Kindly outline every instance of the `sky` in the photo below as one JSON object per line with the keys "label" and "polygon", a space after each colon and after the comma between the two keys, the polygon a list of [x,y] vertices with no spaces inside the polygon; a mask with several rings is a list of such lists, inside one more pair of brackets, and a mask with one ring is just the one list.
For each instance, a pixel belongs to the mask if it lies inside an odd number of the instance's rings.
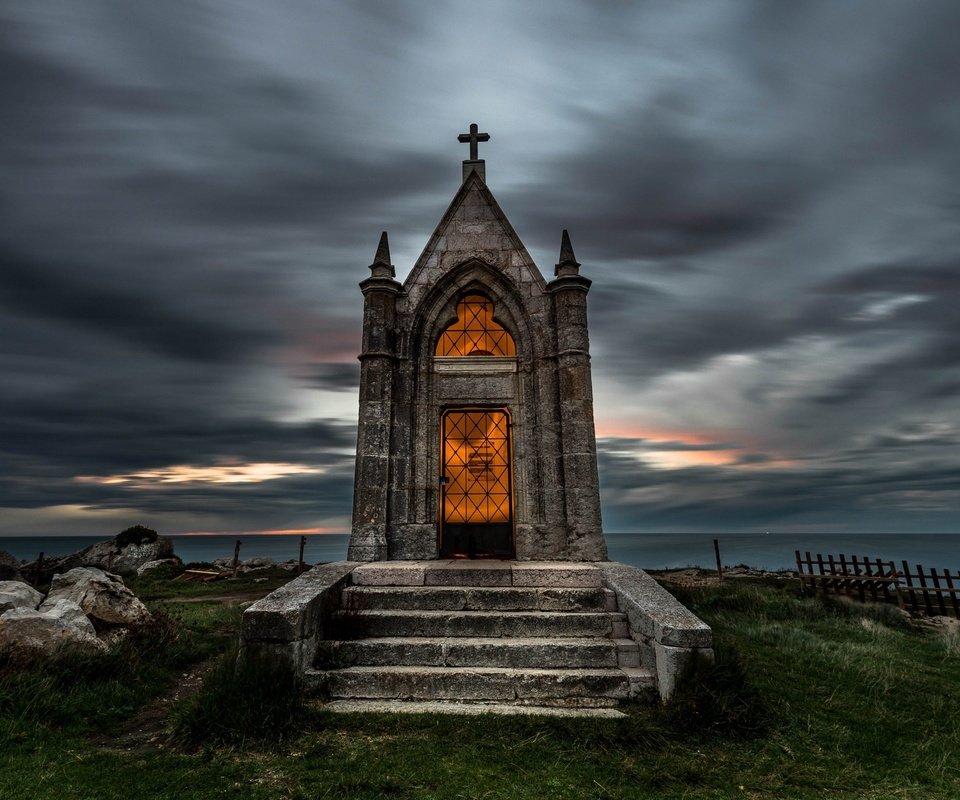
{"label": "sky", "polygon": [[480,146],[488,184],[545,276],[551,276],[564,227],[592,284],[589,307],[602,502],[605,531],[957,532],[960,526],[960,8],[957,2],[776,2],[404,2],[248,1],[4,0],[0,19],[0,536],[109,535],[138,522],[165,532],[342,532],[350,527],[363,280],[384,229],[402,280],[458,189],[467,148],[456,139],[474,121],[492,138]]}

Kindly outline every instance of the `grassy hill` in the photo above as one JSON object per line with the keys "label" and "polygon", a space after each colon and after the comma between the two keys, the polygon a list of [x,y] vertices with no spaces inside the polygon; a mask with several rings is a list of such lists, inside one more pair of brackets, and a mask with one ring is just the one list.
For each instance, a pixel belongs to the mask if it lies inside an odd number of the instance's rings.
{"label": "grassy hill", "polygon": [[[95,659],[65,661],[34,672],[8,664],[0,667],[0,798],[376,798],[906,798],[960,798],[960,644],[956,636],[912,625],[894,609],[799,597],[795,585],[739,579],[719,588],[688,589],[682,599],[714,627],[720,657],[717,667],[693,676],[690,689],[668,708],[633,707],[627,720],[549,720],[509,717],[336,716],[300,699],[296,686],[261,672],[234,680],[225,662],[217,663],[236,641],[240,610],[221,601],[155,599],[150,609],[161,612],[154,628]],[[207,682],[199,694],[180,700],[177,685],[197,683],[205,672]]]}

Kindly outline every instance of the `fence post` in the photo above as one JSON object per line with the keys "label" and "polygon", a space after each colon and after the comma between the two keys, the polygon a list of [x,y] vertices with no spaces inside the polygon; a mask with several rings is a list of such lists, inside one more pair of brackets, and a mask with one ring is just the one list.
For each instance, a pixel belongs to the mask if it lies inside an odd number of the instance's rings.
{"label": "fence post", "polygon": [[924,601],[925,609],[927,616],[934,616],[925,578],[923,566],[920,563],[916,564],[919,582],[921,587]]}
{"label": "fence post", "polygon": [[849,578],[849,574],[847,568],[847,563],[845,553],[839,553],[841,572],[843,576],[844,594],[849,597],[853,595],[853,587],[852,582]]}
{"label": "fence post", "polygon": [[817,553],[817,558],[818,572],[820,577],[819,580],[819,590],[821,595],[826,595],[828,592],[827,582],[825,576],[825,567],[822,555],[823,554]]}
{"label": "fence post", "polygon": [[851,555],[851,557],[854,574],[857,578],[856,585],[858,596],[860,602],[866,602],[864,587],[863,582],[860,578],[861,574],[857,555]]}
{"label": "fence post", "polygon": [[44,557],[44,552],[40,551],[35,568],[35,585],[39,585],[41,583],[42,575],[42,569]]}
{"label": "fence post", "polygon": [[951,601],[956,618],[960,619],[960,604],[958,601],[957,591],[954,586],[949,570],[944,567],[943,572],[950,594]]}
{"label": "fence post", "polygon": [[931,576],[934,588],[936,590],[937,600],[941,615],[946,615],[946,606],[943,594],[940,590],[941,588],[938,575],[935,568],[930,568],[930,576]]}
{"label": "fence post", "polygon": [[303,573],[304,566],[304,550],[306,542],[306,536],[301,536],[300,539],[299,551],[298,568],[298,575]]}
{"label": "fence post", "polygon": [[828,554],[829,574],[830,572],[831,579],[829,583],[830,590],[834,593],[839,593],[839,587],[840,585],[837,578],[837,570],[833,554]]}
{"label": "fence post", "polygon": [[901,610],[905,610],[905,604],[901,586],[900,577],[895,566],[895,562],[891,560],[889,563],[890,575],[892,577],[897,597],[898,606]]}
{"label": "fence post", "polygon": [[232,565],[233,577],[236,578],[238,573],[239,565],[239,555],[241,544],[241,540],[236,540]]}
{"label": "fence post", "polygon": [[911,609],[912,613],[919,614],[920,609],[913,583],[908,562],[902,559],[903,575],[906,581],[908,587],[911,605]]}
{"label": "fence post", "polygon": [[723,573],[721,560],[718,539],[713,539],[713,543],[715,552],[716,563],[719,581],[722,582],[723,580]]}

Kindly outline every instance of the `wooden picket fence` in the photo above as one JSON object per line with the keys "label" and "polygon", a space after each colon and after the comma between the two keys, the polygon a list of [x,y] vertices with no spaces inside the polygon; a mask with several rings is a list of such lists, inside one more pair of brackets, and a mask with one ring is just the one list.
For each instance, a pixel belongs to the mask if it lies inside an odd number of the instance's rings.
{"label": "wooden picket fence", "polygon": [[838,559],[829,554],[825,557],[817,552],[815,559],[808,550],[803,559],[798,549],[795,551],[798,574],[803,585],[814,592],[840,594],[853,597],[864,603],[868,599],[875,602],[896,602],[900,608],[915,613],[924,613],[929,616],[954,614],[960,620],[960,572],[953,576],[948,569],[925,568],[918,563],[912,571],[906,559],[901,562],[902,569],[897,568],[894,561],[884,561],[878,558],[839,555]]}

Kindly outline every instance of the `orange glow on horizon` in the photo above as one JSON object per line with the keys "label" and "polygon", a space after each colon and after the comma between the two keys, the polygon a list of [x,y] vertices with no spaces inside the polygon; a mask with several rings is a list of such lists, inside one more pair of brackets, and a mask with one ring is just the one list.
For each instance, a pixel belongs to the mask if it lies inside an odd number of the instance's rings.
{"label": "orange glow on horizon", "polygon": [[345,534],[349,532],[345,529],[339,528],[312,527],[314,528],[262,530],[228,531],[195,531],[183,532],[176,535],[187,536],[233,536],[256,535],[316,535]]}
{"label": "orange glow on horizon", "polygon": [[[660,469],[680,469],[704,466],[721,467],[735,467],[743,469],[759,469],[794,466],[798,463],[795,459],[776,454],[770,454],[770,448],[752,440],[748,433],[741,431],[730,432],[735,439],[746,440],[744,446],[716,446],[725,439],[721,432],[695,433],[619,426],[615,424],[597,428],[597,439],[619,439],[636,441],[634,454],[652,467]],[[751,448],[769,455],[766,461],[739,463],[741,457],[750,452]],[[711,449],[684,449],[688,447],[702,447]],[[677,449],[670,449],[671,444],[677,445]],[[643,447],[649,445],[649,450]]]}

